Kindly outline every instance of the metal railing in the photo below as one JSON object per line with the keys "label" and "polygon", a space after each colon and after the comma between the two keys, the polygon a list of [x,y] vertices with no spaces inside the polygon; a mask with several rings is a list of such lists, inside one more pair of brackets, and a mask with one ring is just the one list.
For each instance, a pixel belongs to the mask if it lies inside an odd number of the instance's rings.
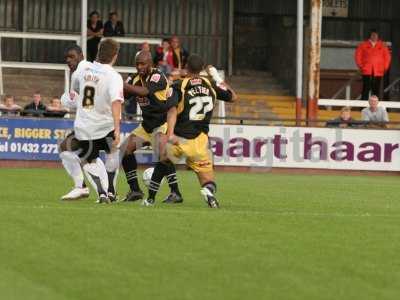
{"label": "metal railing", "polygon": [[[344,93],[345,97],[344,98],[348,100],[352,99],[351,98],[352,85],[356,80],[360,79],[360,74],[356,74],[350,78],[332,97],[332,99],[339,99],[338,97]],[[393,81],[383,90],[383,94],[385,94],[389,92],[395,88],[400,82],[400,76]],[[361,98],[361,93],[356,99],[356,100],[360,100]]]}
{"label": "metal railing", "polygon": [[4,93],[3,78],[3,74],[2,70],[4,67],[11,68],[24,68],[37,69],[60,70],[65,70],[65,90],[68,90],[69,84],[69,71],[68,67],[64,64],[52,64],[40,63],[24,62],[2,61],[2,54],[1,50],[2,46],[2,39],[5,38],[33,39],[56,40],[70,41],[74,41],[79,45],[81,40],[81,35],[61,34],[39,33],[17,32],[0,32],[0,95]]}
{"label": "metal railing", "polygon": [[[369,105],[368,101],[362,100],[352,100],[324,99],[319,99],[318,104],[318,106],[342,107],[346,106],[355,107],[368,107]],[[386,108],[396,109],[400,109],[400,102],[382,101],[378,103],[380,104],[379,105]]]}
{"label": "metal railing", "polygon": [[[69,69],[63,64],[36,63],[28,62],[3,61],[2,56],[1,47],[3,38],[32,39],[52,40],[75,41],[79,46],[81,43],[81,35],[65,34],[38,33],[30,32],[8,32],[4,31],[0,33],[0,94],[4,93],[3,79],[2,68],[19,68],[36,69],[59,70],[65,70],[65,89],[67,92],[69,85]],[[113,37],[117,42],[124,44],[140,44],[146,42],[150,44],[157,45],[161,43],[162,39],[156,38],[143,38],[121,37]],[[133,72],[135,69],[131,67],[118,66],[116,68],[118,72],[126,73]]]}
{"label": "metal railing", "polygon": [[[352,85],[355,81],[359,79],[361,77],[357,74],[353,76],[332,96],[332,99],[338,99],[339,96],[343,94],[344,91],[345,93],[345,99],[350,100],[351,98]],[[357,100],[361,98],[361,96],[360,94],[358,98],[357,96]]]}

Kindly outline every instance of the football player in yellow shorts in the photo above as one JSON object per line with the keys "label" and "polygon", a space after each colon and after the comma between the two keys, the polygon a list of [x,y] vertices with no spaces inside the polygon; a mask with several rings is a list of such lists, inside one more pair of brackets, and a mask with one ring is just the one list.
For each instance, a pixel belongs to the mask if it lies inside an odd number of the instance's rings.
{"label": "football player in yellow shorts", "polygon": [[166,200],[181,202],[183,201],[179,190],[175,167],[172,163],[165,162],[165,158],[161,157],[165,152],[167,124],[166,123],[168,110],[170,107],[170,98],[174,96],[165,75],[157,69],[152,68],[152,57],[150,52],[142,51],[137,54],[135,58],[137,73],[129,76],[127,81],[124,85],[124,90],[126,94],[134,95],[142,111],[143,120],[140,126],[136,128],[124,142],[121,147],[122,157],[122,164],[130,190],[127,195],[123,200],[129,202],[138,200],[143,198],[143,193],[139,186],[137,175],[137,164],[135,155],[135,151],[140,148],[145,144],[151,144],[155,154],[156,164],[154,169],[162,169],[167,179],[171,192]]}
{"label": "football player in yellow shorts", "polygon": [[[204,69],[204,63],[202,58],[197,55],[192,55],[188,58],[187,67],[188,74],[187,77],[174,83],[174,93],[177,93],[176,105],[169,109],[167,120],[168,126],[167,131],[168,143],[166,147],[167,155],[168,159],[175,163],[185,156],[186,163],[197,175],[201,188],[201,193],[210,208],[218,208],[219,205],[215,195],[217,187],[216,186],[213,168],[212,155],[209,149],[208,137],[209,127],[215,105],[217,99],[224,101],[231,102],[235,101],[237,97],[234,91],[225,83],[217,79],[217,82],[210,80],[206,77],[200,76],[200,72]],[[143,204],[147,206],[153,205],[155,201],[155,193],[150,189],[148,198],[144,200]],[[155,182],[155,185],[159,184],[164,175],[154,173],[151,180]],[[209,66],[206,70],[210,73],[215,72],[215,68]],[[218,76],[211,76],[214,78]]]}

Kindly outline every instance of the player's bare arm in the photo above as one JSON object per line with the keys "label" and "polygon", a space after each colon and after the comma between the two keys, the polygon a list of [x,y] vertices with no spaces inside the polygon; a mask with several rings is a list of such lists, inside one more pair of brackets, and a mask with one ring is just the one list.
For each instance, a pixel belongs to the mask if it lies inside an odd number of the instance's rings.
{"label": "player's bare arm", "polygon": [[144,97],[149,95],[149,91],[147,87],[137,86],[132,85],[128,83],[124,82],[124,93],[129,94],[133,94],[137,96]]}
{"label": "player's bare arm", "polygon": [[120,104],[123,103],[119,100],[117,100],[112,102],[112,113],[114,121],[114,136],[115,138],[113,142],[114,147],[116,147],[119,145],[120,141],[120,127],[121,109],[122,105]]}
{"label": "player's bare arm", "polygon": [[177,114],[177,109],[175,105],[168,110],[167,119],[167,134],[168,142],[174,144],[175,146],[178,142],[178,141],[177,137],[174,134],[175,124],[176,126]]}

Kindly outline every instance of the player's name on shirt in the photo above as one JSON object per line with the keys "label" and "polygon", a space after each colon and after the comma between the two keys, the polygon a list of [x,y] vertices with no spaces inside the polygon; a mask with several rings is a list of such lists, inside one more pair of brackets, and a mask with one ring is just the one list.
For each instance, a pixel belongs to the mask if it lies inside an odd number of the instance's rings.
{"label": "player's name on shirt", "polygon": [[92,73],[88,73],[84,75],[84,81],[87,82],[94,82],[96,84],[99,82],[100,78]]}
{"label": "player's name on shirt", "polygon": [[210,89],[204,86],[198,85],[196,85],[192,87],[186,92],[191,96],[194,97],[197,95],[210,95]]}

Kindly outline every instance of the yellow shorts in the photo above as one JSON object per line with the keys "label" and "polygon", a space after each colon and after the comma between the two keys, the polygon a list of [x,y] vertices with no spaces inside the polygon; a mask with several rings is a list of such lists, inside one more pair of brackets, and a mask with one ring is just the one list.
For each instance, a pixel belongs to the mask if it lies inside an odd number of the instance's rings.
{"label": "yellow shorts", "polygon": [[175,162],[179,161],[182,157],[186,157],[186,164],[197,173],[201,173],[212,172],[213,170],[212,155],[208,145],[208,136],[202,132],[199,136],[193,139],[189,139],[179,138],[179,142],[178,145],[174,145],[170,144],[167,145],[167,152],[168,156],[171,161]]}
{"label": "yellow shorts", "polygon": [[156,135],[160,133],[165,134],[166,134],[167,130],[167,123],[165,123],[159,127],[155,128],[151,133],[146,132],[144,128],[140,125],[130,133],[142,139],[146,142],[149,142],[153,148],[155,147],[156,137]]}

